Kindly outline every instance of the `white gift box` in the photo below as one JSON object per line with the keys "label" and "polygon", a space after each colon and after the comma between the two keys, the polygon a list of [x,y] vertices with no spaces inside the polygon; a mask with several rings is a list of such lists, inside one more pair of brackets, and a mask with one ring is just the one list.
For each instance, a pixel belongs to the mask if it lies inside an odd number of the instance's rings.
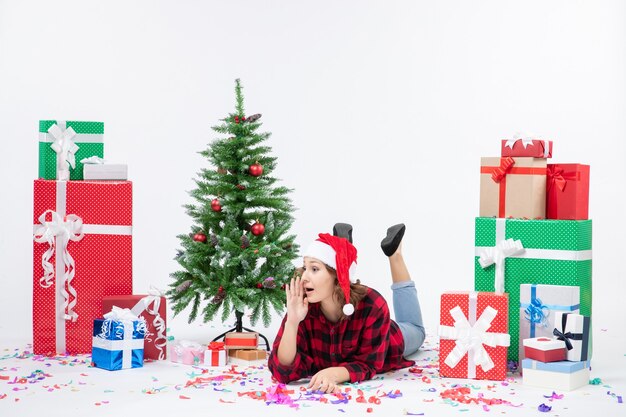
{"label": "white gift box", "polygon": [[538,361],[527,359],[522,360],[523,376],[523,384],[549,389],[555,391],[561,390],[566,391],[570,391],[588,384],[590,379],[590,366],[589,361],[582,361],[578,362],[564,361],[545,363]]}
{"label": "white gift box", "polygon": [[579,314],[558,312],[555,316],[553,334],[562,340],[565,340],[567,350],[567,361],[585,361],[589,359],[588,354],[590,330],[590,318]]}
{"label": "white gift box", "polygon": [[225,366],[227,363],[227,351],[224,349],[220,350],[216,350],[206,349],[204,355],[204,366]]}
{"label": "white gift box", "polygon": [[84,180],[127,180],[128,176],[127,169],[127,164],[90,164],[88,163],[83,165],[83,174]]}
{"label": "white gift box", "polygon": [[554,317],[557,312],[567,312],[578,313],[580,306],[580,288],[575,286],[520,284],[519,354],[520,362],[524,359],[523,339],[542,337],[552,338],[554,326]]}

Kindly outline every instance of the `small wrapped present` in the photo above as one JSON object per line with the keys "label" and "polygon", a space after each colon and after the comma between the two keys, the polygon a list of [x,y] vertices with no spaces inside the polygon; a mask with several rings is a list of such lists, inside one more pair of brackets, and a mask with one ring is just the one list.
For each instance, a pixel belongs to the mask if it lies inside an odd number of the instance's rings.
{"label": "small wrapped present", "polygon": [[582,361],[576,362],[566,361],[552,362],[546,363],[529,359],[523,359],[522,364],[523,384],[544,388],[556,391],[560,390],[569,391],[588,385],[590,377],[590,365],[588,361]]}
{"label": "small wrapped present", "polygon": [[542,337],[523,339],[524,354],[526,358],[543,362],[553,362],[566,360],[567,352],[564,340]]}
{"label": "small wrapped present", "polygon": [[103,122],[81,121],[40,120],[39,125],[39,178],[53,180],[83,180],[83,165],[81,160],[94,156],[103,157],[104,149],[103,137],[104,127]]}
{"label": "small wrapped present", "polygon": [[523,339],[530,339],[538,337],[543,337],[552,338],[553,333],[555,316],[557,311],[578,313],[580,306],[580,288],[576,286],[520,284],[519,332],[520,362],[525,356],[525,350],[522,344]]}
{"label": "small wrapped present", "polygon": [[227,363],[227,358],[226,351],[224,347],[224,342],[216,342],[214,341],[209,343],[207,350],[204,353],[204,365],[211,366],[225,366]]}
{"label": "small wrapped present", "polygon": [[569,220],[584,220],[588,219],[589,196],[590,166],[581,164],[547,164],[547,171],[546,218],[550,219]]}
{"label": "small wrapped present", "polygon": [[199,365],[203,363],[204,359],[205,348],[198,343],[186,340],[181,340],[168,343],[169,357],[172,362],[180,363],[188,365]]}
{"label": "small wrapped present", "polygon": [[116,370],[132,368],[138,368],[143,366],[143,357],[144,337],[146,329],[144,321],[139,319],[127,309],[122,309],[114,307],[111,312],[104,315],[104,319],[94,319],[92,357],[93,366],[108,370]]}
{"label": "small wrapped present", "polygon": [[144,359],[157,360],[161,360],[166,359],[166,346],[167,342],[166,335],[167,322],[166,313],[166,300],[159,290],[152,288],[147,295],[123,295],[107,296],[102,299],[102,307],[103,311],[110,311],[113,306],[130,309],[137,316],[144,319],[147,326],[147,330],[145,338]]}
{"label": "small wrapped present", "polygon": [[225,335],[224,341],[226,349],[256,349],[258,346],[258,333],[252,332],[230,332]]}
{"label": "small wrapped present", "polygon": [[502,140],[501,155],[503,157],[523,157],[546,158],[552,158],[552,152],[553,142],[548,140],[514,137],[513,139],[507,140]]}
{"label": "small wrapped present", "polygon": [[510,343],[510,337],[507,332],[508,320],[508,294],[503,294],[479,292],[447,292],[441,295],[440,325],[439,329],[440,343],[440,376],[445,377],[496,380],[505,380],[507,371],[507,348]]}
{"label": "small wrapped present", "polygon": [[262,349],[232,349],[228,351],[229,358],[230,357],[248,361],[259,360],[263,360],[267,358],[267,352]]}
{"label": "small wrapped present", "polygon": [[498,158],[482,157],[481,161],[480,180],[480,217],[516,218],[541,219],[545,218],[546,202],[546,170],[547,164],[545,159],[526,157],[510,157]]}
{"label": "small wrapped present", "polygon": [[567,361],[588,361],[588,356],[590,332],[590,317],[583,316],[579,314],[557,312],[555,315],[553,335],[565,342],[567,350]]}
{"label": "small wrapped present", "polygon": [[127,180],[128,176],[128,168],[127,164],[111,164],[107,163],[97,164],[92,164],[88,163],[83,166],[85,180]]}

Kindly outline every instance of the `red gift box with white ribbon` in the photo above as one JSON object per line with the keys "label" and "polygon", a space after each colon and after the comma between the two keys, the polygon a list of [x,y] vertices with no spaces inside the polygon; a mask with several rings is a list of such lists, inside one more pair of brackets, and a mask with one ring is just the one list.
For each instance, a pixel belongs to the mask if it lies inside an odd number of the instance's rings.
{"label": "red gift box with white ribbon", "polygon": [[514,137],[513,139],[506,139],[502,140],[501,153],[501,157],[523,157],[546,158],[552,158],[553,141],[539,139]]}
{"label": "red gift box with white ribbon", "polygon": [[34,207],[33,330],[33,349],[36,354],[70,353],[75,354],[92,352],[93,320],[102,316],[102,298],[109,295],[132,293],[132,183],[128,181],[59,181],[38,179],[34,181]]}
{"label": "red gift box with white ribbon", "polygon": [[508,333],[508,294],[473,292],[447,292],[441,295],[440,324],[439,328],[440,344],[440,376],[444,377],[493,380],[505,380],[507,370],[507,352],[511,337]]}
{"label": "red gift box with white ribbon", "polygon": [[102,301],[102,313],[103,315],[111,311],[114,305],[121,308],[127,308],[138,317],[142,317],[146,323],[146,330],[144,350],[144,359],[157,360],[162,360],[166,359],[167,351],[166,346],[167,342],[166,333],[167,324],[166,311],[166,298],[157,290],[151,290],[149,294],[141,295],[117,295],[104,297]]}

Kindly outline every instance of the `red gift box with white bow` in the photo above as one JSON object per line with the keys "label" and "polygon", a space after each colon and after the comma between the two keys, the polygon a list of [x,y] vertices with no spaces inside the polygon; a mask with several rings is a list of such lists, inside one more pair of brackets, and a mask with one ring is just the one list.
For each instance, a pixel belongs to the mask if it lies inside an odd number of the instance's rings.
{"label": "red gift box with white bow", "polygon": [[33,319],[33,349],[36,354],[70,353],[75,354],[92,352],[93,320],[102,316],[102,298],[109,295],[132,294],[132,183],[128,181],[59,181],[38,179],[34,181],[34,218]]}
{"label": "red gift box with white bow", "polygon": [[445,377],[494,380],[505,380],[507,370],[507,352],[511,337],[508,333],[508,295],[486,292],[473,292],[447,292],[441,295],[440,324],[439,328],[440,344],[440,376]]}
{"label": "red gift box with white bow", "polygon": [[546,158],[551,158],[552,154],[553,142],[548,140],[535,139],[529,138],[515,138],[508,140],[502,140],[501,152],[501,156],[506,157],[523,157]]}

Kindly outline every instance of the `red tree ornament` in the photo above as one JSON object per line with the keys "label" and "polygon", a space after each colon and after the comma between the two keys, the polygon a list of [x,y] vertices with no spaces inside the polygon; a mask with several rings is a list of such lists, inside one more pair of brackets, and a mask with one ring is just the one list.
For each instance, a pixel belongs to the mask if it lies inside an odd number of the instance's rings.
{"label": "red tree ornament", "polygon": [[261,289],[263,288],[263,284],[261,283],[257,283],[256,286],[257,288]]}
{"label": "red tree ornament", "polygon": [[207,241],[207,237],[205,234],[198,232],[193,236],[193,240],[199,242],[204,243]]}
{"label": "red tree ornament", "polygon": [[251,228],[251,233],[255,235],[255,236],[259,236],[263,234],[265,230],[265,226],[257,221],[257,222],[254,223]]}
{"label": "red tree ornament", "polygon": [[253,177],[258,177],[263,174],[263,166],[257,162],[254,164],[250,165],[249,170],[250,175],[255,176]]}
{"label": "red tree ornament", "polygon": [[219,199],[216,198],[211,201],[211,208],[213,211],[220,212],[222,209]]}

